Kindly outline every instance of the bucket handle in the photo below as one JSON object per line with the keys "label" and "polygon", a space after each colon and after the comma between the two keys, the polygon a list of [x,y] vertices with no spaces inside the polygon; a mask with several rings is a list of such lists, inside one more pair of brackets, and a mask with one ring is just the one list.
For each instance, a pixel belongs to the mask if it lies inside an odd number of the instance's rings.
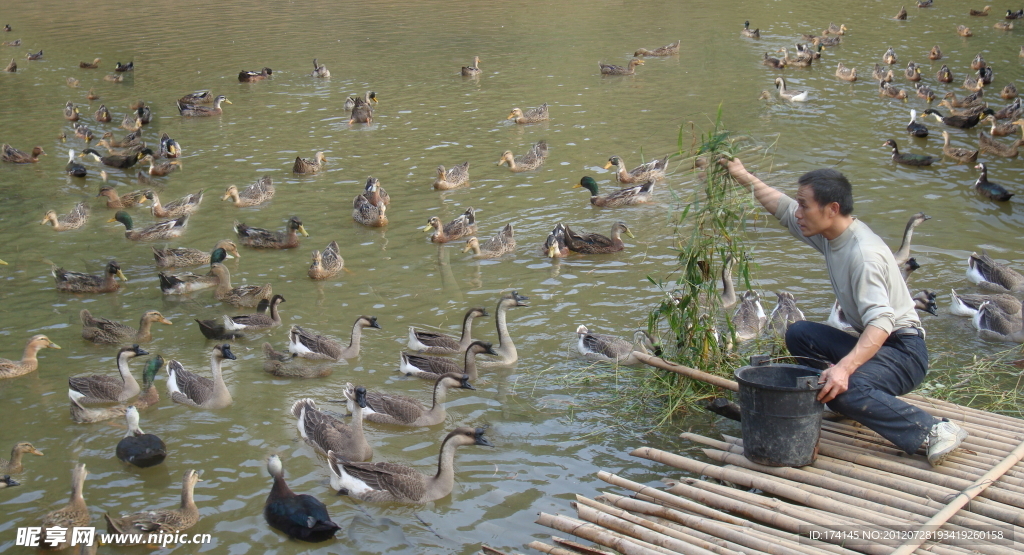
{"label": "bucket handle", "polygon": [[815,376],[807,376],[803,377],[796,378],[796,387],[809,390],[815,389],[818,384],[819,377]]}

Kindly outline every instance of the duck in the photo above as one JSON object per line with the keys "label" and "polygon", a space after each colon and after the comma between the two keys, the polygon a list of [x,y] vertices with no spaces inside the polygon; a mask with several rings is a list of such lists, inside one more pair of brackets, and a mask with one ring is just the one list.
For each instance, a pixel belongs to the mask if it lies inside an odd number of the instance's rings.
{"label": "duck", "polygon": [[936,74],[936,79],[940,82],[944,83],[948,83],[953,82],[954,78],[952,74],[947,65],[943,64],[940,68]]}
{"label": "duck", "polygon": [[87,202],[80,202],[74,206],[68,214],[59,215],[53,210],[48,210],[40,223],[45,224],[50,223],[55,231],[65,231],[77,229],[83,226],[88,220],[90,212]]}
{"label": "duck", "polygon": [[353,96],[354,97],[348,97],[344,103],[343,107],[344,111],[352,111],[360,100],[367,105],[374,103],[378,103],[377,96],[374,91],[367,91],[362,98]]}
{"label": "duck", "polygon": [[80,61],[79,68],[86,69],[98,69],[99,67],[100,58],[95,58],[91,63],[83,61]]}
{"label": "duck", "polygon": [[280,326],[282,322],[278,306],[286,300],[282,295],[274,295],[270,300],[267,307],[269,314],[264,311],[259,311],[255,314],[249,314],[230,317],[225,315],[224,318],[224,326],[226,330],[234,331],[243,330],[262,330]]}
{"label": "duck", "polygon": [[[90,523],[91,519],[88,508],[83,496],[84,484],[88,473],[85,464],[77,463],[72,471],[72,489],[68,504],[61,508],[48,513],[43,517],[41,525],[44,531],[49,528],[61,528],[67,532],[77,527],[85,527]],[[70,546],[69,542],[72,536],[69,532],[57,537],[60,542],[55,545],[45,542],[40,544],[45,550],[63,550]]]}
{"label": "duck", "polygon": [[916,121],[917,115],[916,110],[912,109],[911,112],[911,119],[907,126],[907,131],[912,135],[918,137],[927,137],[929,133],[928,128],[924,125]]}
{"label": "duck", "polygon": [[940,60],[943,56],[942,52],[938,45],[934,45],[931,49],[928,55],[928,58],[933,61]]}
{"label": "duck", "polygon": [[515,363],[518,359],[518,353],[508,329],[507,322],[507,311],[512,308],[530,306],[526,302],[529,298],[515,291],[511,291],[502,295],[498,300],[496,312],[496,326],[499,344],[497,347],[492,347],[498,358],[492,364],[506,366]]}
{"label": "duck", "polygon": [[533,170],[539,168],[544,162],[548,154],[548,147],[546,141],[542,140],[532,146],[528,152],[518,157],[514,156],[512,152],[507,150],[502,155],[497,165],[502,165],[507,164],[509,168],[512,172],[521,172]]}
{"label": "duck", "polygon": [[1024,9],[1022,9],[1017,11],[1007,10],[1007,15],[1006,13],[1005,19],[1009,20],[1016,19],[1020,19],[1024,18]]}
{"label": "duck", "polygon": [[[69,390],[70,412],[73,421],[77,423],[95,423],[124,417],[129,406],[122,404],[114,406],[88,407],[81,404],[71,390]],[[164,364],[164,359],[158,355],[148,360],[143,372],[143,383],[139,394],[132,403],[138,410],[143,410],[158,403],[160,396],[153,382]]]}
{"label": "duck", "polygon": [[926,312],[934,316],[937,316],[936,292],[928,289],[924,289],[914,294],[912,298],[915,302],[915,309],[921,311]]}
{"label": "duck", "polygon": [[998,293],[1007,293],[1024,291],[1024,276],[1007,265],[997,262],[984,252],[980,255],[975,252],[970,255],[968,262],[967,277],[970,282],[979,286],[980,288]]}
{"label": "duck", "polygon": [[8,475],[0,476],[0,490],[8,487],[16,487],[22,485],[18,481],[12,478]]}
{"label": "duck", "polygon": [[178,100],[177,103],[182,105],[199,104],[197,105],[206,104],[212,104],[215,98],[210,91],[205,90],[203,91],[198,91],[191,93],[185,95]]}
{"label": "duck", "polygon": [[158,465],[163,462],[167,455],[166,445],[159,437],[153,434],[148,434],[142,431],[139,426],[139,412],[135,406],[128,406],[126,413],[127,433],[116,446],[116,455],[119,460],[140,468],[146,468]]}
{"label": "duck", "polygon": [[163,133],[160,139],[160,145],[158,155],[163,158],[173,159],[178,158],[182,155],[182,150],[179,143],[174,139],[170,137],[167,133]]}
{"label": "duck", "polygon": [[636,66],[645,64],[642,59],[632,58],[626,67],[622,66],[607,64],[599,62],[600,73],[603,75],[634,75]]}
{"label": "duck", "polygon": [[324,280],[333,277],[344,268],[344,260],[339,251],[340,247],[336,241],[331,241],[323,251],[314,250],[312,256],[312,262],[307,272],[308,277],[315,280]]}
{"label": "duck", "polygon": [[[373,109],[372,104],[360,98],[356,98],[350,114],[349,125],[360,123],[371,124],[373,117]],[[375,97],[371,99],[376,103],[376,98]]]}
{"label": "duck", "polygon": [[[347,460],[356,461],[367,461],[372,459],[373,449],[364,436],[363,424],[364,410],[354,410],[351,425],[346,425],[339,420],[319,410],[314,400],[310,398],[303,398],[292,404],[290,412],[297,420],[297,428],[303,440],[321,454],[333,451]],[[351,391],[346,387],[345,394],[357,408],[366,406],[364,389],[361,396]]]}
{"label": "duck", "polygon": [[106,132],[102,135],[102,139],[106,140],[108,145],[111,147],[120,148],[127,148],[139,144],[144,144],[141,139],[141,130],[137,130],[128,134],[121,140],[117,140],[112,132]]}
{"label": "duck", "polygon": [[478,238],[474,237],[470,237],[467,241],[462,253],[472,251],[477,258],[497,258],[506,254],[514,251],[516,247],[516,241],[512,224],[508,222],[498,233],[493,236],[485,243],[481,245]]}
{"label": "duck", "polygon": [[328,452],[329,467],[332,473],[331,486],[340,493],[369,502],[399,502],[424,504],[447,497],[454,487],[454,455],[458,446],[471,445],[493,446],[484,435],[485,428],[458,427],[451,432],[442,440],[437,470],[435,476],[428,476],[406,466],[389,462],[350,462],[332,452]]}
{"label": "duck", "polygon": [[816,49],[804,44],[798,43],[796,45],[798,57],[804,58],[809,57],[815,59],[820,59],[824,48],[821,44],[817,45]]}
{"label": "duck", "polygon": [[907,95],[905,91],[883,81],[879,81],[879,94],[882,96],[906,101]]}
{"label": "duck", "polygon": [[842,62],[839,62],[835,73],[836,77],[842,80],[852,82],[857,80],[857,72],[856,68],[848,68],[844,66]]}
{"label": "duck", "polygon": [[796,67],[809,67],[813,64],[814,56],[809,52],[801,52],[794,58],[789,57],[787,48],[784,47],[778,50],[784,54],[783,61],[787,67],[791,66]]}
{"label": "duck", "polygon": [[94,114],[94,118],[97,122],[104,123],[108,123],[113,119],[109,111],[105,106],[101,104]]}
{"label": "duck", "polygon": [[770,56],[766,51],[763,56],[762,64],[770,68],[777,69],[783,69],[787,66],[784,61],[774,57]]}
{"label": "duck", "polygon": [[989,11],[991,10],[991,6],[985,6],[982,10],[978,10],[972,9],[969,10],[969,16],[985,16],[989,15]]}
{"label": "duck", "polygon": [[162,161],[158,161],[152,156],[145,156],[142,160],[148,160],[150,164],[147,173],[151,176],[160,177],[168,175],[174,171],[182,168],[180,160]]}
{"label": "duck", "polygon": [[996,141],[983,131],[979,133],[979,150],[988,153],[1003,157],[1012,158],[1017,156],[1019,152],[1019,148],[1023,140],[1016,140],[1008,145],[1004,145]]}
{"label": "duck", "polygon": [[[241,258],[235,243],[228,239],[224,239],[217,242],[213,250],[208,252],[192,248],[162,248],[152,247],[157,267],[161,268],[198,266],[233,258]],[[217,249],[224,249],[224,256],[219,260],[212,260]]]}
{"label": "duck", "polygon": [[157,194],[154,190],[152,197],[153,203],[151,209],[153,216],[161,218],[179,218],[194,213],[199,207],[203,199],[204,190],[200,189],[197,193],[192,194],[188,194],[163,206]]}
{"label": "duck", "polygon": [[791,91],[787,89],[785,81],[782,77],[775,78],[775,85],[778,90],[780,98],[796,102],[797,101],[806,101],[808,97],[808,91]]}
{"label": "duck", "polygon": [[1015,119],[1021,115],[1022,111],[1022,106],[1021,99],[1017,97],[1014,102],[994,113],[993,116],[997,119]]}
{"label": "duck", "polygon": [[443,225],[440,219],[435,216],[430,218],[426,227],[422,228],[424,232],[433,232],[430,238],[431,242],[438,243],[445,243],[456,240],[476,232],[477,228],[475,221],[475,215],[473,207],[468,207],[465,212],[450,222]]}
{"label": "duck", "polygon": [[233,227],[242,244],[254,248],[263,248],[280,249],[295,248],[299,246],[298,235],[300,234],[305,237],[309,236],[298,217],[293,216],[289,221],[287,231],[283,232],[276,232],[260,228],[250,227],[236,220]]}
{"label": "duck", "polygon": [[12,59],[9,63],[4,69],[5,72],[13,73],[17,72],[17,64],[14,58],[12,58]]}
{"label": "duck", "polygon": [[469,161],[463,163],[447,169],[442,165],[438,166],[436,172],[437,176],[433,184],[434,190],[449,190],[459,188],[469,184]]}
{"label": "duck", "polygon": [[1015,194],[1009,193],[1005,187],[997,183],[991,182],[988,180],[986,164],[979,163],[974,167],[981,172],[974,185],[974,189],[980,194],[992,200],[1003,202],[1009,201]]}
{"label": "duck", "polygon": [[892,82],[894,78],[893,73],[891,69],[884,68],[880,65],[876,63],[873,70],[872,75],[873,80],[876,81]]}
{"label": "duck", "polygon": [[239,82],[257,82],[268,78],[272,75],[273,71],[271,68],[265,67],[258,71],[246,71],[244,70],[239,72],[238,77]]}
{"label": "duck", "polygon": [[905,75],[906,79],[913,82],[920,81],[921,77],[921,72],[919,66],[913,62],[909,62],[906,70],[905,71]]}
{"label": "duck", "polygon": [[78,108],[69,100],[65,105],[63,113],[66,120],[71,122],[75,122],[79,121],[80,117],[80,113]]}
{"label": "duck", "polygon": [[[446,417],[445,403],[448,390],[457,388],[472,390],[476,389],[469,383],[470,378],[469,374],[448,373],[437,376],[434,384],[431,406],[428,410],[418,399],[407,396],[382,392],[367,391],[361,386],[354,386],[350,383],[346,384],[345,396],[349,398],[349,409],[351,413],[361,412],[364,419],[376,423],[412,427],[433,426],[444,422]],[[365,406],[358,409],[351,400],[357,398],[360,394],[365,400]]]}
{"label": "duck", "polygon": [[236,360],[236,356],[232,352],[228,344],[221,344],[214,347],[211,352],[210,359],[213,380],[185,370],[181,363],[176,360],[169,361],[167,366],[168,380],[168,389],[173,402],[190,406],[209,409],[219,409],[224,408],[232,404],[232,399],[223,379],[222,366],[224,360]]}
{"label": "duck", "polygon": [[51,271],[58,291],[77,293],[98,293],[115,292],[121,287],[116,278],[127,281],[116,261],[110,261],[106,267],[105,273],[101,276],[68,271],[53,264]]}
{"label": "duck", "polygon": [[947,131],[943,131],[944,144],[943,149],[943,154],[961,163],[973,163],[977,161],[979,151],[962,148],[958,148],[950,146],[949,141],[949,135]]}
{"label": "duck", "polygon": [[118,61],[115,66],[115,72],[119,72],[122,73],[126,72],[130,72],[134,70],[134,63],[135,62],[131,61],[126,64],[123,64]]}
{"label": "duck", "polygon": [[626,171],[626,165],[619,156],[613,155],[608,160],[603,169],[616,168],[615,178],[621,183],[643,183],[653,180],[664,179],[668,162],[668,156],[645,163],[630,170]]}
{"label": "duck", "polygon": [[256,182],[240,190],[234,185],[229,186],[222,197],[222,201],[229,200],[237,207],[244,207],[257,206],[271,200],[274,196],[276,191],[271,176],[263,176]]}
{"label": "duck", "polygon": [[91,155],[98,161],[107,166],[123,169],[127,169],[132,167],[147,155],[151,156],[155,153],[149,148],[144,148],[138,152],[124,155],[115,155],[101,156],[95,149],[89,148],[85,148],[79,156]]}
{"label": "duck", "polygon": [[293,378],[319,378],[329,376],[333,371],[333,366],[328,364],[298,364],[295,355],[284,352],[275,351],[269,343],[263,343],[264,360],[263,367],[264,371],[278,377]]}
{"label": "duck", "polygon": [[[190,272],[173,273],[163,272],[158,273],[161,291],[166,295],[180,295],[218,286],[221,280],[212,270],[206,274],[197,274]],[[211,264],[221,262],[226,258],[226,249],[215,249],[210,258]]]}
{"label": "duck", "polygon": [[805,320],[804,313],[796,306],[796,298],[792,293],[785,291],[775,292],[777,299],[777,303],[768,318],[768,326],[777,336],[784,337],[789,326],[795,322]]}
{"label": "duck", "polygon": [[977,314],[981,305],[986,302],[990,302],[1003,313],[1009,316],[1021,317],[1022,302],[1011,294],[994,294],[990,295],[974,294],[959,294],[951,288],[951,296],[950,313],[958,316],[973,317]]}
{"label": "duck", "polygon": [[76,156],[73,149],[69,149],[69,158],[65,168],[65,173],[70,176],[75,177],[86,177],[88,173],[87,167],[75,161]]}
{"label": "duck", "polygon": [[917,0],[917,7],[920,8],[925,8],[932,7],[934,0]]}
{"label": "duck", "polygon": [[991,124],[990,133],[992,137],[999,137],[1011,135],[1019,132],[1022,128],[1018,125],[1016,121],[1010,123],[1002,124],[998,123],[998,120],[992,115],[988,115],[981,121],[986,121]]}
{"label": "duck", "polygon": [[272,455],[268,461],[268,471],[273,480],[273,485],[265,503],[263,514],[266,521],[271,527],[284,533],[291,538],[313,543],[319,543],[332,539],[341,527],[332,521],[326,506],[321,501],[310,495],[294,493],[285,482],[283,467],[278,455]]}
{"label": "duck", "polygon": [[906,20],[908,15],[906,10],[905,7],[901,7],[900,11],[898,12],[896,16],[893,17],[893,19],[898,20]]}
{"label": "duck", "polygon": [[20,442],[15,444],[11,451],[11,458],[7,460],[0,459],[0,473],[7,475],[12,474],[20,474],[24,469],[22,458],[24,454],[31,454],[37,456],[43,456],[43,452],[34,447],[30,442]]}
{"label": "duck", "polygon": [[170,239],[180,237],[187,226],[189,215],[187,214],[176,219],[159,222],[141,229],[135,229],[131,215],[121,209],[107,223],[120,222],[125,226],[125,237],[136,241],[147,240]]}
{"label": "duck", "polygon": [[910,217],[906,225],[900,247],[892,253],[897,266],[903,266],[910,258],[910,247],[913,234],[916,227],[925,221],[930,220],[931,217],[922,212],[918,212]]}
{"label": "duck", "polygon": [[889,47],[882,57],[883,63],[890,65],[897,63],[898,59],[893,47]]}
{"label": "duck", "polygon": [[156,322],[166,325],[172,325],[172,321],[168,320],[159,312],[154,310],[146,311],[140,319],[138,329],[104,318],[93,317],[88,309],[81,309],[80,316],[83,325],[82,336],[85,340],[100,344],[145,343],[152,340],[151,328],[152,323]]}
{"label": "duck", "polygon": [[506,120],[512,120],[518,124],[523,124],[534,123],[549,120],[549,115],[548,104],[545,103],[540,106],[524,111],[518,108],[513,108]]}
{"label": "duck", "polygon": [[379,194],[380,189],[378,180],[373,180],[369,185],[370,189],[359,194],[353,199],[353,209],[352,216],[354,221],[360,224],[370,227],[385,227],[388,223],[388,219],[385,213],[387,205]]}
{"label": "duck", "polygon": [[318,63],[318,59],[314,57],[313,62],[313,70],[310,75],[314,77],[323,78],[330,78],[331,74],[329,70],[325,66]]}
{"label": "duck", "polygon": [[194,487],[201,479],[198,471],[191,469],[184,472],[181,489],[181,500],[179,508],[175,509],[147,510],[123,516],[119,518],[111,517],[108,513],[104,513],[108,534],[120,534],[122,540],[135,535],[148,538],[148,534],[176,534],[191,528],[199,522],[201,515],[194,501]]}
{"label": "duck", "polygon": [[214,294],[215,298],[239,307],[256,307],[261,299],[270,299],[273,293],[271,283],[260,286],[254,285],[244,285],[232,288],[229,269],[221,263],[212,263],[210,271],[218,280]]}
{"label": "duck", "polygon": [[984,93],[983,89],[966,96],[962,99],[957,99],[956,94],[952,91],[944,95],[944,100],[950,107],[961,108],[979,106],[979,105],[987,107],[983,99]]}
{"label": "duck", "polygon": [[1018,97],[1018,91],[1016,87],[1013,83],[1009,83],[1001,90],[1000,95],[1001,98],[1008,100],[1014,99]]}
{"label": "duck", "polygon": [[818,36],[813,38],[812,43],[815,46],[835,46],[841,44],[843,38],[838,36],[834,37],[822,36]]}
{"label": "duck", "polygon": [[590,191],[590,204],[599,207],[616,207],[629,206],[646,203],[652,199],[655,180],[651,179],[638,185],[623,188],[611,193],[602,196],[598,194],[598,186],[595,180],[589,176],[584,176],[574,188],[584,188]]}
{"label": "duck", "polygon": [[424,330],[411,326],[409,327],[408,348],[422,353],[452,355],[463,353],[473,341],[472,336],[472,326],[474,318],[489,316],[488,312],[483,308],[475,307],[468,309],[464,316],[461,337],[458,339],[446,334]]}
{"label": "duck", "polygon": [[39,161],[39,157],[46,154],[42,147],[38,146],[34,147],[29,155],[7,144],[3,144],[0,148],[0,158],[5,162],[18,164],[29,163],[35,163]]}
{"label": "duck", "polygon": [[[222,341],[230,341],[242,339],[246,336],[244,333],[228,331],[222,323],[212,319],[206,320],[194,319],[205,338],[209,340]],[[257,312],[265,312],[269,306],[269,301],[263,298],[256,308]]]}
{"label": "duck", "polygon": [[978,80],[981,85],[988,85],[992,83],[994,79],[994,70],[989,66],[987,66],[978,70]]}
{"label": "duck", "polygon": [[69,385],[69,397],[79,404],[86,405],[117,403],[123,403],[141,393],[141,387],[132,374],[128,362],[137,356],[142,356],[150,354],[136,344],[131,346],[121,347],[118,352],[116,359],[120,377],[116,378],[112,376],[99,374],[69,377],[68,381]]}
{"label": "duck", "polygon": [[222,103],[233,104],[223,95],[219,95],[212,101],[212,106],[208,106],[200,104],[191,104],[183,103],[179,99],[177,106],[180,115],[186,117],[209,117],[223,114]]}
{"label": "duck", "polygon": [[119,83],[124,82],[124,76],[119,74],[108,74],[104,76],[104,80],[108,82]]}
{"label": "duck", "polygon": [[959,36],[965,37],[969,37],[973,36],[971,29],[966,26],[962,25],[958,25],[956,29]]}
{"label": "duck", "polygon": [[482,72],[479,68],[480,59],[479,56],[474,56],[474,63],[470,66],[463,66],[461,69],[461,76],[479,76]]}
{"label": "duck", "polygon": [[736,337],[738,341],[745,341],[756,338],[761,332],[766,322],[767,318],[759,299],[759,295],[754,291],[747,290],[740,298],[739,306],[732,319],[732,325],[735,330]]}
{"label": "duck", "polygon": [[621,233],[625,233],[631,238],[635,238],[625,223],[620,221],[613,223],[609,237],[594,233],[577,234],[568,226],[564,226],[565,238],[566,245],[571,251],[586,254],[600,254],[616,252],[623,250],[624,245],[620,237]]}
{"label": "duck", "polygon": [[1012,22],[1005,21],[1003,22],[996,22],[993,26],[994,29],[1008,31],[1013,29],[1014,27]]}
{"label": "duck", "polygon": [[[678,54],[680,50],[680,40],[676,40],[676,41],[665,46],[650,50],[643,48],[638,49],[634,54],[634,57],[660,57]],[[753,38],[759,38],[759,29],[751,32],[758,34],[758,36]],[[749,22],[748,22],[744,29],[749,29]]]}
{"label": "duck", "polygon": [[[744,27],[741,31],[741,36],[749,38],[760,39],[760,33],[759,28],[751,30],[749,27],[750,23],[749,21],[744,21]],[[676,44],[678,51],[678,40]]]}
{"label": "duck", "polygon": [[297,325],[293,325],[289,332],[289,352],[299,357],[314,360],[327,360],[338,361],[345,359],[358,358],[360,350],[362,330],[366,328],[381,329],[376,317],[361,315],[354,322],[348,347],[342,347],[340,343],[310,330],[305,329]]}
{"label": "duck", "polygon": [[895,140],[889,139],[882,145],[892,149],[892,160],[897,163],[910,166],[929,166],[939,159],[930,155],[900,153]]}
{"label": "duck", "polygon": [[453,359],[443,356],[412,354],[404,352],[400,353],[400,359],[399,372],[424,379],[433,380],[442,375],[451,373],[468,375],[470,380],[475,380],[479,378],[476,362],[476,355],[483,354],[498,356],[491,343],[482,341],[473,341],[464,351],[463,361],[461,365]]}
{"label": "duck", "polygon": [[542,246],[541,252],[547,257],[552,259],[568,257],[572,251],[569,250],[565,243],[564,224],[558,223],[548,235]]}
{"label": "duck", "polygon": [[953,115],[947,116],[943,116],[937,110],[929,108],[923,112],[924,115],[931,114],[935,116],[936,120],[941,122],[949,126],[964,129],[968,129],[976,126],[983,116],[996,113],[989,108],[985,108],[982,112],[969,116],[959,116]]}
{"label": "duck", "polygon": [[622,366],[635,366],[643,363],[633,353],[637,351],[648,355],[646,344],[650,344],[650,337],[642,330],[635,330],[632,343],[615,336],[590,332],[586,325],[579,325],[576,330],[577,339],[576,346],[579,353],[588,360],[599,362],[606,362]]}
{"label": "duck", "polygon": [[130,132],[135,132],[141,130],[142,123],[136,110],[125,114],[121,122],[120,127]]}
{"label": "duck", "polygon": [[293,173],[304,174],[312,174],[317,173],[323,169],[327,160],[323,152],[319,150],[312,159],[304,159],[300,157],[296,157],[292,168]]}

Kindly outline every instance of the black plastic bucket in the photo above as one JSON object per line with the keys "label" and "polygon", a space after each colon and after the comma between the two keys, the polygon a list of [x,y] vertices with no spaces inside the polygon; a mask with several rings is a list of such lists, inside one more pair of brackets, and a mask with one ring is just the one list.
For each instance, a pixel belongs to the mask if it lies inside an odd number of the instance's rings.
{"label": "black plastic bucket", "polygon": [[815,399],[822,386],[817,383],[821,372],[811,367],[789,364],[766,364],[741,368],[734,373],[739,386],[739,401],[742,417],[741,421],[744,456],[755,463],[772,466],[804,466],[812,463],[816,458],[824,405]]}

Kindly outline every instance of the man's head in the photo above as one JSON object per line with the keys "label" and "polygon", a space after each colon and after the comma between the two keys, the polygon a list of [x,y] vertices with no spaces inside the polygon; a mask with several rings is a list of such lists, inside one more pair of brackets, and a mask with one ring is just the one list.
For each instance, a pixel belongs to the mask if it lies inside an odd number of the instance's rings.
{"label": "man's head", "polygon": [[831,169],[820,169],[806,173],[798,179],[799,188],[796,197],[798,208],[795,214],[804,236],[822,234],[828,239],[835,239],[850,223],[853,206],[852,188],[848,180],[838,171]]}

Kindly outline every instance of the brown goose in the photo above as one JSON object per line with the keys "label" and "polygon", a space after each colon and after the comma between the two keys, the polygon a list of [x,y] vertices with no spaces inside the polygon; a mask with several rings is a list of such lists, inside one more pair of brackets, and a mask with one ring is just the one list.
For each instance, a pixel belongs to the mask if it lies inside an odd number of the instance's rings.
{"label": "brown goose", "polygon": [[478,380],[478,372],[475,360],[476,355],[481,354],[497,355],[489,342],[475,341],[466,348],[464,355],[464,360],[462,365],[450,358],[442,356],[419,355],[400,352],[400,364],[399,371],[408,375],[413,375],[423,379],[436,380],[438,376],[451,373],[468,375],[471,380]]}
{"label": "brown goose", "polygon": [[471,332],[473,320],[478,317],[489,316],[485,308],[471,308],[466,313],[464,317],[461,337],[457,339],[451,336],[441,333],[422,330],[412,326],[409,327],[409,337],[407,345],[409,349],[429,354],[440,354],[453,355],[463,353],[473,341]]}
{"label": "brown goose", "polygon": [[206,378],[185,370],[181,363],[176,360],[172,360],[167,364],[168,387],[173,402],[190,406],[211,409],[220,409],[231,405],[233,401],[224,381],[222,373],[222,364],[224,360],[236,360],[236,356],[232,353],[228,344],[216,345],[210,354],[210,360],[213,379]]}
{"label": "brown goose", "polygon": [[118,403],[123,403],[141,392],[141,387],[132,374],[128,362],[134,357],[150,354],[136,345],[123,347],[118,351],[117,362],[120,378],[104,375],[94,375],[78,376],[69,378],[69,397],[79,404],[84,405]]}
{"label": "brown goose", "polygon": [[381,329],[375,317],[362,315],[358,317],[353,324],[349,347],[342,347],[339,342],[294,324],[289,333],[289,351],[296,356],[313,360],[329,360],[338,361],[342,359],[355,358],[359,356],[362,330],[367,327],[377,329]]}
{"label": "brown goose", "polygon": [[415,427],[435,425],[444,422],[446,415],[445,404],[447,392],[450,388],[474,389],[469,382],[470,377],[466,374],[449,373],[438,376],[435,382],[431,408],[427,409],[418,399],[408,396],[372,391],[368,392],[361,386],[354,386],[350,383],[346,384],[346,396],[351,400],[361,395],[365,400],[365,407],[356,407],[353,401],[349,401],[349,412],[362,412],[362,418],[376,423]]}
{"label": "brown goose", "polygon": [[[347,461],[367,461],[372,458],[373,450],[363,434],[363,414],[362,407],[366,407],[365,390],[360,394],[352,392],[350,400],[358,409],[354,410],[351,425],[347,425],[318,409],[314,400],[309,398],[300,399],[293,404],[290,410],[293,416],[297,418],[297,427],[301,437],[313,448],[324,455],[332,451]],[[351,393],[346,389],[346,397]]]}

